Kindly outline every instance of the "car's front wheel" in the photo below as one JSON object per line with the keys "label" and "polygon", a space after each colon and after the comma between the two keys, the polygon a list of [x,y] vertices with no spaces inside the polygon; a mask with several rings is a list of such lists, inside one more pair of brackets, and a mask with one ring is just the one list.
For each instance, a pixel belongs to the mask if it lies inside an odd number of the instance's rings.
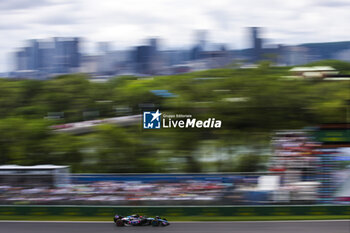
{"label": "car's front wheel", "polygon": [[159,225],[164,226],[166,226],[171,225],[167,222],[163,222]]}
{"label": "car's front wheel", "polygon": [[153,220],[151,223],[152,226],[159,226],[160,222],[157,220]]}

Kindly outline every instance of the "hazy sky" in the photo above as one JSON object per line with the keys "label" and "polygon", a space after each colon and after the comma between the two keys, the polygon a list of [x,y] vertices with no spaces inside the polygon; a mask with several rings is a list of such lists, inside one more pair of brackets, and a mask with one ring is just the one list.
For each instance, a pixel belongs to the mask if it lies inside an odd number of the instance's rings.
{"label": "hazy sky", "polygon": [[8,71],[12,52],[17,48],[25,45],[25,40],[33,38],[44,38],[56,36],[77,36],[85,38],[83,47],[91,52],[94,42],[103,41],[112,41],[115,49],[122,49],[129,46],[142,43],[145,38],[156,36],[162,38],[162,48],[189,46],[194,40],[194,30],[208,30],[208,40],[219,43],[227,43],[230,48],[243,48],[248,47],[250,43],[245,27],[254,26],[260,26],[265,27],[264,36],[271,43],[294,44],[309,42],[338,41],[350,40],[350,0],[224,0],[85,0],[0,0],[0,72]]}

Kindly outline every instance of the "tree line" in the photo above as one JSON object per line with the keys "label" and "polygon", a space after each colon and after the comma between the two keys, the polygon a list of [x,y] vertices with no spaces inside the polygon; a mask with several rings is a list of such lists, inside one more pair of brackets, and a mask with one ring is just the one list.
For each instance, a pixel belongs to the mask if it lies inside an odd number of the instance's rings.
{"label": "tree line", "polygon": [[[350,81],[327,81],[319,80],[287,79],[289,67],[271,67],[263,63],[256,69],[225,68],[168,76],[149,77],[143,78],[132,76],[115,77],[104,83],[92,83],[87,75],[79,74],[63,75],[46,81],[0,79],[0,164],[18,164],[23,165],[46,164],[59,164],[70,165],[73,172],[155,172],[252,171],[263,170],[269,155],[271,135],[277,129],[297,129],[329,122],[345,122],[349,110],[350,90]],[[102,125],[93,133],[82,135],[61,134],[53,133],[49,126],[59,124],[126,115],[139,114],[146,108],[158,109],[169,114],[189,114],[199,119],[215,118],[222,121],[222,128],[142,130],[142,123],[127,127],[119,127],[115,125]],[[349,63],[334,61],[327,61],[345,73],[350,73]],[[167,96],[157,95],[153,90],[165,90],[173,95]],[[328,64],[325,60],[319,64]]]}

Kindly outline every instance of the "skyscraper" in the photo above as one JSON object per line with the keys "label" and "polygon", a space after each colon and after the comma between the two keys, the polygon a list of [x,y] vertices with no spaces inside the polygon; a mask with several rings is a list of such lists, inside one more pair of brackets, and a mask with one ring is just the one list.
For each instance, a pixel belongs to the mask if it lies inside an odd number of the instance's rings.
{"label": "skyscraper", "polygon": [[195,32],[195,45],[192,47],[191,52],[191,59],[194,60],[200,59],[202,58],[202,54],[206,47],[206,45],[207,31],[203,30],[199,30]]}
{"label": "skyscraper", "polygon": [[28,63],[29,61],[29,67],[27,67],[31,70],[38,70],[39,68],[39,59],[40,61],[39,54],[40,56],[39,49],[39,44],[38,40],[37,40],[34,39],[29,41],[30,44],[29,51],[28,57],[29,55]]}
{"label": "skyscraper", "polygon": [[158,49],[158,42],[157,38],[152,38],[150,39],[149,40],[149,44],[151,47],[153,52],[155,53]]}
{"label": "skyscraper", "polygon": [[261,60],[262,58],[262,40],[260,37],[261,28],[256,27],[252,27],[250,28],[251,32],[252,47],[252,62],[256,62]]}
{"label": "skyscraper", "polygon": [[65,38],[58,37],[54,38],[55,49],[54,56],[56,72],[59,73],[66,73],[70,71],[70,68],[75,68],[79,67],[80,63],[79,42],[79,38]]}
{"label": "skyscraper", "polygon": [[72,68],[78,68],[80,65],[79,38],[69,38],[57,37],[52,40],[31,40],[28,42],[28,46],[21,49],[15,53],[16,59],[16,71],[22,71],[27,70],[38,71],[42,75],[53,73],[67,73],[72,72]]}
{"label": "skyscraper", "polygon": [[207,39],[207,31],[203,30],[199,30],[197,31],[196,32],[196,45],[200,47],[203,50],[205,50]]}
{"label": "skyscraper", "polygon": [[158,41],[156,38],[152,38],[148,40],[148,45],[138,46],[136,48],[134,56],[134,60],[136,65],[136,72],[144,74],[154,74],[158,71],[156,70],[160,67],[157,67],[158,53]]}
{"label": "skyscraper", "polygon": [[150,74],[151,70],[150,63],[151,63],[152,47],[150,46],[145,45],[143,46],[137,46],[136,49],[136,54],[135,58],[136,64],[136,72],[144,74]]}
{"label": "skyscraper", "polygon": [[105,42],[106,41],[102,42],[98,42],[97,47],[99,55],[100,54],[106,54],[111,51],[111,43],[109,42]]}

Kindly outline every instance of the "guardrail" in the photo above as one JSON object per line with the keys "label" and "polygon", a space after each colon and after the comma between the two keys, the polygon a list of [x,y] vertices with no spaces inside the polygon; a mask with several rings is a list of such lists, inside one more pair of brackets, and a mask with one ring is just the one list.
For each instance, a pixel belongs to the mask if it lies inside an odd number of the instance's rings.
{"label": "guardrail", "polygon": [[155,215],[166,216],[237,216],[243,217],[256,216],[289,216],[308,215],[312,216],[333,215],[350,215],[350,205],[322,205],[278,206],[196,206],[161,206],[157,207],[151,206],[136,207],[132,206],[55,206],[32,205],[24,206],[2,205],[0,207],[0,217],[3,216],[114,216],[115,212],[121,215],[126,215],[134,213],[138,213],[142,215],[147,215],[151,216]]}

